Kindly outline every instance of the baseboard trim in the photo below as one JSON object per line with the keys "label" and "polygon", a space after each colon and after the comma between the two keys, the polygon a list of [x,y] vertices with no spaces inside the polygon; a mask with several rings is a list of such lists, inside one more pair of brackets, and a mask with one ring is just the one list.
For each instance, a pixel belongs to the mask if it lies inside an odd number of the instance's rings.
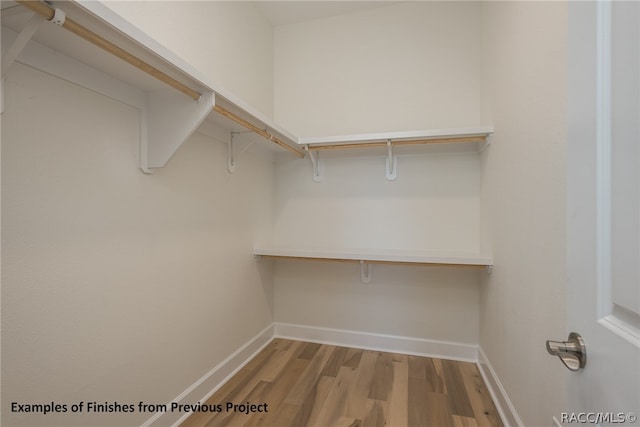
{"label": "baseboard trim", "polygon": [[482,348],[478,346],[478,361],[477,365],[496,407],[503,422],[506,427],[524,427],[523,423],[516,411],[513,405],[499,379]]}
{"label": "baseboard trim", "polygon": [[[275,333],[273,323],[267,327],[190,386],[178,396],[166,405],[169,409],[172,403],[191,402],[189,403],[204,402],[210,397],[238,371],[248,363],[258,353],[273,340]],[[183,413],[158,412],[144,423],[141,427],[161,426],[177,426],[185,420],[191,413]]]}
{"label": "baseboard trim", "polygon": [[417,338],[337,329],[282,323],[275,323],[275,337],[356,348],[438,358],[471,362],[478,362],[478,346],[470,344]]}

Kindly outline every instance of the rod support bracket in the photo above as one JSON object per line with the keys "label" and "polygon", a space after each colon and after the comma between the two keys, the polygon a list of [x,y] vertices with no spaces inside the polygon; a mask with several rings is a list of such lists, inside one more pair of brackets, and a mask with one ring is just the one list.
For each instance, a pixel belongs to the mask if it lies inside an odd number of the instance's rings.
{"label": "rod support bracket", "polygon": [[480,153],[481,153],[491,146],[492,142],[492,132],[485,137],[485,140],[480,147],[478,151]]}
{"label": "rod support bracket", "polygon": [[234,173],[236,169],[236,164],[234,156],[234,132],[230,132],[230,139],[228,147],[227,165],[227,169],[230,174]]}
{"label": "rod support bracket", "polygon": [[63,9],[55,8],[54,11],[54,15],[49,21],[59,26],[63,26],[66,20],[66,14]]}
{"label": "rod support bracket", "polygon": [[387,148],[388,154],[386,160],[386,179],[393,182],[397,177],[397,156],[394,156],[392,146],[391,139],[387,139]]}
{"label": "rod support bracket", "polygon": [[240,143],[236,144],[235,136],[246,133],[254,133],[250,131],[240,131],[238,132],[230,132],[230,140],[228,146],[227,169],[230,174],[233,174],[236,170],[237,163],[237,159],[241,157],[253,144],[250,140],[244,147],[240,149],[236,147]]}
{"label": "rod support bracket", "polygon": [[305,147],[306,154],[307,153],[312,165],[312,173],[313,181],[317,183],[322,182],[323,178],[324,172],[323,164],[319,156],[319,153],[310,150],[308,144]]}
{"label": "rod support bracket", "polygon": [[364,283],[370,283],[372,278],[372,273],[373,265],[367,263],[363,260],[360,260],[361,274],[361,282]]}

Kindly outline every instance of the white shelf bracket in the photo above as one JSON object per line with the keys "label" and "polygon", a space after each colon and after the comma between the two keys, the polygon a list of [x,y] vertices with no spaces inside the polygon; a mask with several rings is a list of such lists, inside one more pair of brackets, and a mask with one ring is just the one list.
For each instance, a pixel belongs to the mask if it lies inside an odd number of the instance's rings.
{"label": "white shelf bracket", "polygon": [[369,283],[371,282],[373,266],[371,264],[367,264],[364,260],[360,260],[361,274],[361,282],[364,283]]}
{"label": "white shelf bracket", "polygon": [[2,89],[0,93],[1,98],[0,103],[1,104],[0,111],[4,113],[4,79],[9,69],[34,35],[40,27],[46,20],[43,16],[34,13],[12,44],[2,57],[1,61],[0,78],[2,82]]}
{"label": "white shelf bracket", "polygon": [[35,34],[39,28],[46,20],[44,17],[35,13],[25,25],[11,46],[2,57],[1,72],[2,79],[4,78],[9,69],[19,55],[26,46],[27,44]]}
{"label": "white shelf bracket", "polygon": [[486,267],[485,265],[485,270],[486,274],[491,274],[493,270],[493,266],[491,265],[487,265]]}
{"label": "white shelf bracket", "polygon": [[243,149],[238,152],[236,150],[235,136],[239,134],[246,133],[253,133],[249,131],[244,132],[230,132],[230,141],[228,147],[227,171],[232,174],[236,171],[237,160],[253,143],[251,142],[246,145]]}
{"label": "white shelf bracket", "polygon": [[492,134],[488,134],[485,138],[485,142],[483,143],[482,144],[478,151],[480,153],[481,153],[487,148],[490,146],[491,146],[492,140]]}
{"label": "white shelf bracket", "polygon": [[386,159],[386,179],[393,182],[397,177],[397,156],[394,156],[392,146],[391,139],[387,139],[387,145],[388,155]]}
{"label": "white shelf bracket", "polygon": [[308,145],[304,147],[308,155],[312,165],[312,173],[313,181],[317,183],[322,182],[323,178],[323,164],[319,156],[319,153],[310,150]]}
{"label": "white shelf bracket", "polygon": [[140,147],[139,151],[140,163],[140,168],[143,173],[151,175],[153,173],[148,164],[148,130],[149,125],[146,105],[140,108]]}
{"label": "white shelf bracket", "polygon": [[234,132],[230,132],[230,139],[228,147],[228,154],[227,169],[230,174],[234,173],[236,169],[236,165],[234,155],[234,136],[235,136]]}

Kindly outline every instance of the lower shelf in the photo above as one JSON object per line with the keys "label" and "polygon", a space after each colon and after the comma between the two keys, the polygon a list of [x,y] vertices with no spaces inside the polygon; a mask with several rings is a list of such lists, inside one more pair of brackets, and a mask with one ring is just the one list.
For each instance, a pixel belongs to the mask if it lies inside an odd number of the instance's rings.
{"label": "lower shelf", "polygon": [[466,253],[448,253],[390,250],[348,250],[344,249],[336,250],[317,250],[282,248],[255,248],[254,255],[262,257],[282,259],[294,259],[341,262],[356,262],[361,264],[361,280],[367,284],[370,279],[370,264],[423,265],[435,266],[458,267],[485,268],[490,273],[493,266],[493,260],[489,257]]}

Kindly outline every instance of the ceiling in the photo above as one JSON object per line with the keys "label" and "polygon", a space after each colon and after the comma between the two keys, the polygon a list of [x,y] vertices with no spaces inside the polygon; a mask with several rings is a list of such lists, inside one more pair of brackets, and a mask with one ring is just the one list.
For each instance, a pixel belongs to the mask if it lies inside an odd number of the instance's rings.
{"label": "ceiling", "polygon": [[325,0],[323,1],[253,1],[255,5],[274,26],[288,24],[351,13],[386,6],[395,3],[399,1],[345,1]]}

